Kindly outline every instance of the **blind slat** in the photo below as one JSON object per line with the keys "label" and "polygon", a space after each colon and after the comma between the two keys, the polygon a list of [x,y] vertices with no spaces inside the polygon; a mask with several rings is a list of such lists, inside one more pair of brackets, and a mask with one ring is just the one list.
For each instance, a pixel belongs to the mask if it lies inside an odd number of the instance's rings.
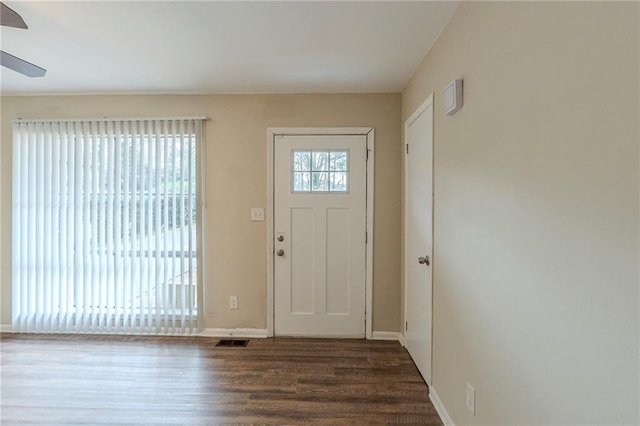
{"label": "blind slat", "polygon": [[[114,252],[115,272],[114,270],[113,300],[109,305],[107,311],[109,314],[107,324],[109,331],[118,331],[121,318],[121,311],[118,307],[118,304],[122,298],[123,274],[123,262],[118,260],[122,258],[122,200],[122,178],[123,174],[122,165],[122,156],[126,149],[123,149],[121,141],[116,141],[114,135],[114,123],[110,122],[107,125],[108,139],[115,141],[114,174],[115,184],[114,207],[114,230],[115,234],[114,243]],[[116,123],[115,130],[116,134],[120,134],[120,123]],[[112,302],[114,308],[109,310]]]}
{"label": "blind slat", "polygon": [[115,248],[115,239],[120,237],[115,232],[114,224],[115,204],[115,197],[117,182],[115,177],[116,149],[117,142],[110,134],[106,139],[105,144],[107,155],[107,163],[105,179],[107,188],[105,192],[106,196],[106,211],[105,215],[106,223],[106,232],[105,232],[107,248],[107,275],[105,283],[105,287],[101,299],[103,302],[102,306],[105,312],[104,316],[105,320],[105,332],[110,328],[113,320],[113,312],[115,304],[116,271]]}
{"label": "blind slat", "polygon": [[52,241],[51,245],[52,249],[52,287],[51,308],[53,317],[51,323],[51,331],[58,331],[60,327],[60,279],[60,257],[61,245],[59,236],[61,235],[60,226],[60,173],[55,171],[57,167],[53,166],[60,164],[60,144],[59,127],[58,123],[52,123],[52,166],[51,170],[52,180],[52,202],[51,206],[52,210],[51,231]]}
{"label": "blind slat", "polygon": [[52,245],[51,223],[52,219],[51,202],[52,183],[50,178],[51,172],[52,143],[51,130],[51,124],[45,124],[45,147],[43,157],[43,270],[43,280],[44,284],[43,299],[44,318],[43,329],[46,331],[51,331],[51,318],[53,309],[51,305],[52,293],[52,276],[51,263],[52,252],[51,243]]}
{"label": "blind slat", "polygon": [[[163,302],[164,306],[169,306],[169,286],[168,282],[170,266],[169,264],[168,249],[168,233],[164,232],[162,238],[162,248],[164,252],[164,261],[162,262],[163,272],[161,280],[162,286]],[[169,185],[169,173],[165,173],[164,178],[164,223],[169,224]],[[168,138],[164,138],[163,148],[164,150],[165,166],[169,161],[170,144]],[[169,318],[168,309],[164,309],[164,327],[165,333],[169,333]],[[169,133],[169,125],[168,121],[163,121],[163,133],[167,136]]]}
{"label": "blind slat", "polygon": [[[141,253],[148,253],[147,216],[147,205],[148,199],[146,186],[148,179],[148,167],[145,167],[146,161],[145,161],[148,148],[147,139],[141,139],[140,154],[139,163],[141,180],[140,197],[140,220],[141,224],[139,237]],[[148,268],[147,270],[148,257],[145,255],[140,263],[140,281],[141,289],[137,296],[139,302],[140,322],[141,332],[146,333],[147,325],[147,294],[149,290],[148,285]],[[141,133],[145,133],[145,122],[140,122],[139,124]]]}
{"label": "blind slat", "polygon": [[[170,279],[172,283],[171,288],[172,294],[171,303],[175,305],[177,298],[177,288],[175,278],[178,273],[178,269],[176,266],[177,261],[174,259],[171,263]],[[173,223],[174,230],[176,226],[178,216],[177,209],[178,202],[177,195],[177,189],[174,180],[174,184],[172,187],[172,201]],[[176,143],[175,136],[171,138],[172,146],[171,152],[172,156],[171,167],[171,176],[177,176],[177,160]],[[171,310],[171,314],[172,334],[177,332],[177,310]],[[177,233],[172,231],[171,235],[172,239],[171,244],[174,250],[178,249],[177,238]],[[171,123],[172,129],[171,131],[174,135],[178,133],[177,124],[176,120],[172,120]]]}
{"label": "blind slat", "polygon": [[[43,209],[44,199],[44,174],[42,169],[44,164],[44,154],[42,149],[35,150],[36,166],[35,171],[36,175],[34,184],[35,188],[35,194],[34,207],[35,213],[34,236],[40,241],[44,241],[44,231],[43,227],[44,221],[44,213]],[[43,304],[44,300],[44,273],[43,268],[44,262],[43,258],[44,244],[40,244],[35,247],[34,281],[35,303],[34,308],[35,328],[39,331],[44,331],[43,326],[44,308]],[[42,130],[43,125],[40,125],[37,134],[37,145],[44,145],[44,133]]]}
{"label": "blind slat", "polygon": [[[98,128],[97,123],[91,123],[93,137],[90,144],[91,148],[91,156],[90,160],[92,175],[92,187],[90,200],[91,208],[91,219],[92,223],[98,223],[100,204],[99,193],[101,178],[100,159],[100,148],[104,143],[104,139],[102,129]],[[91,252],[95,253],[94,258],[94,269],[92,272],[92,279],[97,281],[98,291],[93,295],[92,302],[98,305],[98,309],[95,309],[92,318],[96,328],[101,329],[101,324],[102,308],[101,297],[105,272],[103,265],[104,260],[101,251],[99,253],[97,245],[100,235],[98,226],[92,227],[91,246]]]}
{"label": "blind slat", "polygon": [[[155,308],[155,333],[161,333],[161,298],[164,291],[164,286],[162,274],[163,263],[161,260],[159,252],[161,247],[161,227],[162,219],[161,215],[162,209],[160,196],[156,196],[154,210],[156,215],[156,219],[154,224],[155,250],[155,257],[154,261],[155,267],[155,279],[156,287],[154,304]],[[160,137],[160,120],[153,122],[153,129],[155,153],[155,163],[157,167],[162,163],[162,145]],[[161,190],[161,173],[159,169],[156,169],[155,177],[155,190],[157,195]]]}
{"label": "blind slat", "polygon": [[136,177],[139,176],[138,161],[139,143],[137,129],[138,123],[133,122],[131,127],[132,161],[132,169],[133,175],[130,180],[131,184],[130,191],[132,195],[132,207],[131,218],[132,234],[130,237],[132,242],[131,259],[132,271],[130,295],[130,326],[132,331],[136,332],[138,318],[138,305],[136,296],[140,293],[142,286],[139,274],[139,262],[136,262],[135,255],[135,251],[140,250],[139,241],[139,230],[140,230],[138,218],[139,192],[136,187]]}

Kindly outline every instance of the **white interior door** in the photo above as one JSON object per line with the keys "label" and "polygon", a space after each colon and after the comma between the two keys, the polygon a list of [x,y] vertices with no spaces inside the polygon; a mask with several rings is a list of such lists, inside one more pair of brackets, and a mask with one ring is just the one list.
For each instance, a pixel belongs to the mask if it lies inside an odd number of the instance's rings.
{"label": "white interior door", "polygon": [[431,384],[432,282],[432,237],[433,219],[432,215],[433,191],[432,173],[433,141],[432,129],[433,109],[431,97],[405,122],[406,154],[405,168],[406,172],[405,191],[405,335],[406,347],[426,382]]}
{"label": "white interior door", "polygon": [[292,135],[275,137],[274,147],[274,331],[276,335],[327,337],[365,337],[366,189],[366,135]]}

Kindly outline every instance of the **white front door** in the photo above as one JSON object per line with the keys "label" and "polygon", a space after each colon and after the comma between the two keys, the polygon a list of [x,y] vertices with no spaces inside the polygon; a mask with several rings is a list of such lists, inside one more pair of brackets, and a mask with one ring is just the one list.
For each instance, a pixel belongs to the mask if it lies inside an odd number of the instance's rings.
{"label": "white front door", "polygon": [[327,337],[365,337],[366,191],[366,135],[283,135],[274,138],[274,288],[274,331],[276,335]]}
{"label": "white front door", "polygon": [[433,201],[432,196],[433,189],[432,176],[433,140],[432,130],[433,110],[431,97],[405,122],[406,153],[405,158],[406,179],[405,184],[405,333],[406,347],[426,382],[431,384],[431,364],[432,294],[432,230],[433,226],[432,205]]}

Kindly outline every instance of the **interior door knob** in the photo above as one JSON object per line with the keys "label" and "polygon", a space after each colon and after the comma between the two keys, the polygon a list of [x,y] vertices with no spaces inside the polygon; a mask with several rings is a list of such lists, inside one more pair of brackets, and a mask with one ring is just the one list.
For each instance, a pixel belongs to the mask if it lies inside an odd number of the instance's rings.
{"label": "interior door knob", "polygon": [[276,251],[278,252],[276,252],[278,256],[283,256],[284,254],[284,250],[280,249],[278,250]]}
{"label": "interior door knob", "polygon": [[427,254],[425,257],[419,257],[418,261],[420,265],[421,264],[426,264],[427,266],[430,265],[430,258]]}
{"label": "interior door knob", "polygon": [[284,236],[282,235],[278,235],[277,238],[278,241],[280,242],[284,241]]}

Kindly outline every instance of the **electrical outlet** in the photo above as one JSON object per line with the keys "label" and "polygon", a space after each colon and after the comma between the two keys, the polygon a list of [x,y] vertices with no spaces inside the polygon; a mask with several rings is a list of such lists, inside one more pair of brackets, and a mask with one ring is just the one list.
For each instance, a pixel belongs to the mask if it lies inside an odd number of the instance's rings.
{"label": "electrical outlet", "polygon": [[467,381],[466,386],[466,406],[471,413],[471,414],[475,416],[475,390]]}
{"label": "electrical outlet", "polygon": [[230,296],[229,301],[229,308],[232,309],[238,309],[238,297],[236,296]]}

